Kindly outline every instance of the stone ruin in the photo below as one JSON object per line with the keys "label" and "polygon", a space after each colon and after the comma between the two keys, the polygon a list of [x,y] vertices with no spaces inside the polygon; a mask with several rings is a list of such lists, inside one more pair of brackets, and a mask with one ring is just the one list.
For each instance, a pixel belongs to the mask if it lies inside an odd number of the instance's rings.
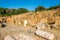
{"label": "stone ruin", "polygon": [[27,26],[28,22],[29,21],[25,20],[23,22],[24,26]]}
{"label": "stone ruin", "polygon": [[36,25],[37,29],[45,29],[46,27],[45,23],[39,23]]}
{"label": "stone ruin", "polygon": [[52,34],[52,33],[41,30],[38,30],[37,28],[36,33],[37,35],[47,39],[49,40],[53,40],[54,38],[54,34]]}
{"label": "stone ruin", "polygon": [[40,36],[49,40],[53,40],[54,38],[54,34],[52,34],[52,33],[42,30],[46,28],[46,24],[44,23],[38,23],[37,26],[36,35]]}

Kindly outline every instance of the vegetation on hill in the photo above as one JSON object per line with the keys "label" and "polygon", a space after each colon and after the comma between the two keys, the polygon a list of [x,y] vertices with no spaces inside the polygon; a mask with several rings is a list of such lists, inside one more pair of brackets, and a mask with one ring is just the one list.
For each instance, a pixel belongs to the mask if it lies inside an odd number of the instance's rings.
{"label": "vegetation on hill", "polygon": [[39,6],[35,8],[36,13],[38,11],[43,11],[47,9],[43,6]]}
{"label": "vegetation on hill", "polygon": [[24,8],[14,9],[2,8],[0,8],[0,16],[9,16],[13,15],[20,14],[27,12],[28,12],[28,10]]}
{"label": "vegetation on hill", "polygon": [[60,8],[60,5],[56,5],[58,6],[53,6],[47,9],[50,10]]}
{"label": "vegetation on hill", "polygon": [[[25,13],[30,11],[26,10],[28,9],[23,8],[15,9],[3,8],[0,7],[0,16],[9,16],[19,14]],[[58,6],[53,6],[49,8],[45,8],[44,6],[40,6],[36,7],[34,11],[37,12],[38,11],[42,12],[40,11],[51,10],[55,9],[60,8],[60,5],[56,5]]]}
{"label": "vegetation on hill", "polygon": [[46,8],[43,6],[39,6],[35,8],[35,12],[40,11],[51,10],[55,9],[60,8],[60,5],[56,5],[58,6],[54,6],[47,8]]}

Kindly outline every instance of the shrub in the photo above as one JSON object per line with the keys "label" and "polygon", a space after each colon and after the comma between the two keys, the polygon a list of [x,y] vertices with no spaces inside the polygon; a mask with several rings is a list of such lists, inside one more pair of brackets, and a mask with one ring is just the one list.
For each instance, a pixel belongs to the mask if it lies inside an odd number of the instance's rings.
{"label": "shrub", "polygon": [[39,6],[35,8],[36,13],[37,11],[41,11],[46,10],[46,8],[42,6]]}

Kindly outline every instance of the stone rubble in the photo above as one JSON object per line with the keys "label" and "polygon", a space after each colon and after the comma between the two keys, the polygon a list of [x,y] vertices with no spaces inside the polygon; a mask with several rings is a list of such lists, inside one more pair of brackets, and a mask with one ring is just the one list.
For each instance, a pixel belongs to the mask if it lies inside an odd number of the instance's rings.
{"label": "stone rubble", "polygon": [[4,40],[14,40],[14,38],[13,38],[9,35],[8,35],[4,37]]}
{"label": "stone rubble", "polygon": [[53,40],[54,38],[54,34],[52,34],[52,33],[41,30],[38,30],[37,28],[36,33],[37,35],[47,39],[49,40]]}

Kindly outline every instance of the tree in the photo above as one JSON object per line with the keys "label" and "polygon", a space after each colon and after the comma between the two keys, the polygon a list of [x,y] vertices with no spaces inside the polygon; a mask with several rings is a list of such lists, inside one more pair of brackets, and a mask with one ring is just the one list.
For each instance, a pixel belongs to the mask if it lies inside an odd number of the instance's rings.
{"label": "tree", "polygon": [[38,11],[42,11],[46,9],[46,8],[42,6],[39,6],[35,8],[36,13]]}
{"label": "tree", "polygon": [[19,8],[17,11],[18,14],[24,13],[28,12],[28,10],[24,8]]}
{"label": "tree", "polygon": [[16,10],[17,9],[12,9],[4,8],[0,8],[0,16],[7,16],[19,14],[23,13],[28,12],[28,10],[24,8],[20,8]]}
{"label": "tree", "polygon": [[7,12],[5,13],[12,15],[14,15],[16,10],[17,9],[9,9],[5,11]]}
{"label": "tree", "polygon": [[60,5],[56,5],[58,6],[53,6],[49,8],[48,9],[48,10],[52,10],[55,9],[60,8]]}
{"label": "tree", "polygon": [[9,8],[0,8],[0,14],[2,15],[6,14],[6,10]]}

